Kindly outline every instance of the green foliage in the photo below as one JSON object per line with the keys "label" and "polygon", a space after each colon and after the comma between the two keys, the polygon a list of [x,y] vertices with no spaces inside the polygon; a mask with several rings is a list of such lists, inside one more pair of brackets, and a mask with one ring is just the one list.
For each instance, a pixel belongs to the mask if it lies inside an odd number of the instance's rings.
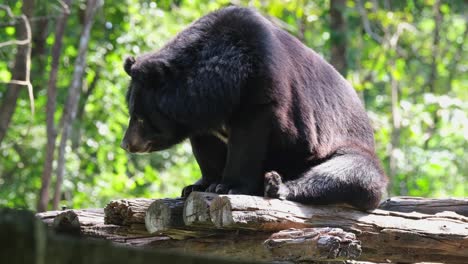
{"label": "green foliage", "polygon": [[[348,68],[346,77],[361,95],[375,127],[377,152],[388,172],[392,130],[391,79],[397,80],[400,95],[398,107],[401,114],[401,125],[398,145],[394,151],[397,162],[397,170],[391,181],[390,195],[447,196],[467,196],[468,103],[468,91],[466,21],[463,11],[467,9],[465,1],[446,1],[440,7],[442,18],[439,43],[434,53],[433,43],[435,24],[432,1],[363,1],[373,32],[384,38],[392,36],[404,22],[411,26],[399,35],[396,52],[389,43],[380,43],[365,32],[357,1],[349,0],[343,12],[347,22],[346,40]],[[130,155],[118,148],[128,120],[125,98],[128,78],[121,67],[126,55],[136,55],[158,49],[172,37],[194,20],[213,10],[228,5],[229,1],[184,0],[170,1],[125,0],[121,1],[106,1],[97,16],[93,29],[87,57],[86,77],[82,82],[85,95],[97,75],[97,84],[87,97],[81,99],[80,108],[66,156],[67,160],[62,202],[69,207],[101,207],[111,199],[127,197],[177,197],[182,187],[195,181],[201,175],[187,142],[169,150],[142,156]],[[0,205],[31,208],[35,207],[43,167],[46,138],[45,123],[46,90],[50,67],[50,49],[54,41],[55,17],[59,15],[61,5],[53,1],[38,1],[37,15],[50,17],[47,25],[46,52],[41,56],[33,55],[31,78],[34,86],[36,114],[32,122],[27,93],[22,92],[6,138],[0,146]],[[330,57],[330,38],[335,37],[329,26],[329,1],[240,0],[235,3],[258,8],[294,35],[303,35],[303,41],[326,58]],[[59,73],[56,124],[60,120],[62,109],[72,77],[82,23],[84,1],[74,1],[66,29]],[[16,46],[0,47],[0,100],[5,96],[6,82],[11,79],[11,71]],[[0,42],[14,39],[15,30],[6,14],[0,11]],[[20,15],[21,1],[10,0],[6,2],[16,15]],[[436,60],[435,80],[429,84],[433,56]]]}

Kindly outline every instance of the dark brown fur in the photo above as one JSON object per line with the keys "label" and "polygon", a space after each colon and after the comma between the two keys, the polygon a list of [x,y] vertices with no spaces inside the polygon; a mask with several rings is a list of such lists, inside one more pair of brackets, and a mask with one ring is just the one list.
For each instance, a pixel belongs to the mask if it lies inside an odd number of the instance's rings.
{"label": "dark brown fur", "polygon": [[[373,132],[363,107],[354,90],[344,78],[327,62],[292,36],[251,9],[236,7],[229,7],[207,15],[194,23],[157,52],[146,54],[136,59],[128,58],[124,67],[132,78],[128,98],[131,120],[122,146],[132,152],[148,152],[164,149],[189,137],[203,176],[197,183],[184,189],[184,196],[193,190],[203,190],[220,193],[238,193],[276,197],[307,203],[333,203],[346,202],[364,210],[376,207],[386,186],[387,180],[375,155]],[[227,133],[227,143],[218,135]]]}

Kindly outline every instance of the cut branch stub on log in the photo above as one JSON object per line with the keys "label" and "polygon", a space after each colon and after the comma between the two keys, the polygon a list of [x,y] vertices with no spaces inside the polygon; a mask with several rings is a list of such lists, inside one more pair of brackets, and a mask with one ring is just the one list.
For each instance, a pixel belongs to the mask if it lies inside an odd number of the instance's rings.
{"label": "cut branch stub on log", "polygon": [[148,236],[148,233],[142,224],[133,224],[129,226],[122,226],[104,223],[104,209],[84,209],[82,210],[50,211],[45,218],[43,213],[35,215],[40,219],[48,221],[50,217],[54,217],[52,224],[50,224],[54,230],[60,233],[64,233],[74,235],[79,235],[89,237],[108,239],[120,243],[129,239],[129,238],[142,237]]}
{"label": "cut branch stub on log", "polygon": [[70,234],[79,235],[81,232],[81,226],[87,226],[100,225],[104,224],[104,213],[103,209],[88,209],[79,211],[71,210],[67,210],[60,213],[54,218],[53,223],[53,227],[56,231]]}
{"label": "cut branch stub on log", "polygon": [[[63,212],[64,211],[60,211],[54,210],[56,211],[50,211],[40,212],[35,214],[35,217],[39,219],[43,222],[48,226],[53,226],[53,224],[55,217],[59,214]],[[88,209],[84,209],[82,210],[86,210]]]}
{"label": "cut branch stub on log", "polygon": [[186,226],[192,226],[212,228],[213,224],[210,214],[210,206],[213,200],[219,196],[213,193],[196,192],[192,192],[188,197],[185,202],[183,214],[184,221]]}
{"label": "cut branch stub on log", "polygon": [[384,201],[378,208],[381,209],[390,211],[407,212],[417,212],[427,214],[434,214],[446,211],[454,212],[464,216],[468,216],[468,199],[454,198],[440,199],[436,199],[416,197],[393,197]]}
{"label": "cut branch stub on log", "polygon": [[125,225],[129,226],[133,224],[143,224],[145,221],[145,215],[147,209],[154,200],[155,199],[147,199],[139,198],[141,199],[118,200],[114,200],[107,204],[105,208],[104,207],[105,216],[104,220],[106,224]]}
{"label": "cut branch stub on log", "polygon": [[335,260],[348,260],[357,259],[362,252],[360,242],[356,238],[354,233],[346,232],[339,228],[305,228],[303,229],[292,229],[284,230],[274,234],[264,242],[265,247],[269,250],[275,260],[294,261],[303,261],[326,260],[332,259]]}

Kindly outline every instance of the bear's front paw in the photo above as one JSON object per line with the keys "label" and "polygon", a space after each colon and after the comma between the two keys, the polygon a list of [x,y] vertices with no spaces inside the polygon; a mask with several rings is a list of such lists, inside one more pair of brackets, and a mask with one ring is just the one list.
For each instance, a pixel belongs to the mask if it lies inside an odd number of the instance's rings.
{"label": "bear's front paw", "polygon": [[250,192],[246,189],[242,188],[238,188],[231,186],[227,184],[211,184],[206,190],[206,192],[208,192],[220,194],[250,194]]}
{"label": "bear's front paw", "polygon": [[267,197],[273,198],[286,199],[287,196],[289,192],[288,189],[282,182],[281,176],[276,172],[274,171],[270,171],[272,172],[267,172],[264,177],[264,196]]}
{"label": "bear's front paw", "polygon": [[182,190],[181,197],[186,198],[190,195],[191,192],[198,191],[202,192],[206,189],[206,185],[194,184],[193,185],[189,185],[183,188]]}

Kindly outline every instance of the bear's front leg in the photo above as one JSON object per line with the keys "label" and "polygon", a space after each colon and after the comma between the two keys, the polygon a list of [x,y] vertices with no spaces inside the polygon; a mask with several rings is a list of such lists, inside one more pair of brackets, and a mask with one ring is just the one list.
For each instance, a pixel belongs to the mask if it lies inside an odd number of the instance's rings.
{"label": "bear's front leg", "polygon": [[184,187],[182,191],[182,197],[188,197],[189,194],[194,191],[205,191],[210,185],[217,184],[221,182],[223,170],[225,166],[227,153],[227,144],[215,136],[207,134],[208,135],[198,135],[190,137],[190,142],[192,146],[192,151],[198,164],[202,174],[202,178],[195,182],[194,184]]}
{"label": "bear's front leg", "polygon": [[223,172],[220,184],[212,184],[206,191],[213,192],[221,194],[236,194],[263,195],[263,171],[264,163],[267,152],[269,137],[272,121],[272,112],[269,105],[261,105],[247,111],[240,112],[229,125],[229,133],[227,159],[226,165]]}

